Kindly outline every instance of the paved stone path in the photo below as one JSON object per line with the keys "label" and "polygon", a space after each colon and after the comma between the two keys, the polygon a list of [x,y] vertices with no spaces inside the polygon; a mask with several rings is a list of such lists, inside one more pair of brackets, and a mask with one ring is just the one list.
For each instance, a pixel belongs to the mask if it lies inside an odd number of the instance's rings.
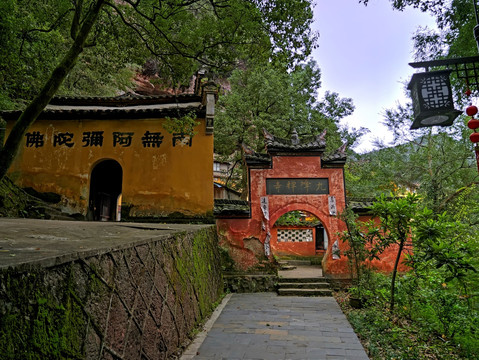
{"label": "paved stone path", "polygon": [[43,266],[51,266],[75,260],[82,256],[84,257],[127,247],[144,242],[164,238],[169,238],[172,234],[184,231],[194,231],[211,225],[170,224],[137,223],[117,222],[95,222],[29,219],[6,218],[0,218],[0,268],[29,264]]}
{"label": "paved stone path", "polygon": [[269,360],[309,360],[336,359],[367,360],[368,357],[349,323],[333,297],[309,297],[279,296],[274,293],[256,293],[254,294],[233,294],[206,335],[205,339],[199,348],[195,348],[195,344],[184,353],[182,360],[192,359],[199,360]]}

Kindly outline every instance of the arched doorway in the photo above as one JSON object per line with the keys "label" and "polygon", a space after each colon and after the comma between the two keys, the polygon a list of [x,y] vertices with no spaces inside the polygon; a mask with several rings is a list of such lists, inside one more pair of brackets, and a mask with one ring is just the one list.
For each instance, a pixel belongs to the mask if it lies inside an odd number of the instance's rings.
{"label": "arched doorway", "polygon": [[117,214],[118,202],[121,201],[119,197],[122,192],[122,177],[123,173],[121,165],[116,160],[105,160],[100,162],[93,168],[91,173],[89,206],[90,218],[96,221],[112,221],[119,220]]}
{"label": "arched doorway", "polygon": [[295,210],[285,213],[277,219],[272,228],[272,241],[271,245],[274,255],[314,256],[319,254],[323,254],[327,248],[328,244],[328,238],[327,233],[321,221],[313,214],[307,211],[299,210]]}

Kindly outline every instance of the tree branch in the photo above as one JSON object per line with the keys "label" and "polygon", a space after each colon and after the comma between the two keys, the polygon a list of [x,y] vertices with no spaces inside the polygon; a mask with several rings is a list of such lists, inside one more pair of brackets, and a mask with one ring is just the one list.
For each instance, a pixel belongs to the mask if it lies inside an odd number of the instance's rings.
{"label": "tree branch", "polygon": [[445,208],[446,205],[451,201],[458,197],[459,195],[470,187],[474,185],[479,185],[479,182],[471,182],[471,183],[459,189],[452,194],[450,195],[439,204],[438,209],[440,211]]}
{"label": "tree branch", "polygon": [[4,177],[14,158],[17,152],[24,134],[28,128],[37,118],[50,101],[61,85],[66,77],[74,67],[79,56],[83,50],[86,41],[90,32],[98,17],[105,0],[97,0],[88,13],[74,41],[69,50],[60,63],[54,70],[44,86],[40,92],[32,101],[23,112],[15,123],[0,154],[0,180]]}
{"label": "tree branch", "polygon": [[57,27],[61,22],[73,9],[69,9],[60,15],[50,27],[46,29],[32,29],[25,31],[22,32],[22,39],[19,51],[19,53],[20,57],[23,51],[24,44],[27,39],[31,33],[37,32],[44,33],[48,33],[56,29]]}

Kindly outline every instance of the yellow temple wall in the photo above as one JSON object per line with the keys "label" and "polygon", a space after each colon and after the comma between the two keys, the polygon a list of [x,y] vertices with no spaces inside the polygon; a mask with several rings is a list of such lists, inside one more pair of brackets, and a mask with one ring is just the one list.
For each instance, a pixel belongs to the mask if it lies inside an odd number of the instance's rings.
{"label": "yellow temple wall", "polygon": [[[180,212],[188,216],[200,216],[213,211],[213,135],[205,135],[205,120],[199,118],[190,147],[187,138],[177,140],[173,147],[173,134],[168,133],[162,126],[166,120],[160,119],[120,120],[37,120],[29,129],[21,144],[20,149],[9,172],[10,177],[19,187],[31,187],[39,192],[52,192],[62,196],[61,206],[65,212],[87,214],[92,169],[103,160],[115,160],[120,164],[123,172],[122,187],[122,205],[130,210],[129,216],[166,216],[174,212]],[[162,141],[157,148],[151,142],[149,147],[141,139],[148,133],[161,133]],[[96,145],[84,139],[84,135],[102,131],[103,138],[102,145]],[[114,132],[131,133],[131,144],[114,142]],[[70,141],[63,143],[57,134],[74,134]],[[7,136],[13,123],[9,122],[7,128]]]}

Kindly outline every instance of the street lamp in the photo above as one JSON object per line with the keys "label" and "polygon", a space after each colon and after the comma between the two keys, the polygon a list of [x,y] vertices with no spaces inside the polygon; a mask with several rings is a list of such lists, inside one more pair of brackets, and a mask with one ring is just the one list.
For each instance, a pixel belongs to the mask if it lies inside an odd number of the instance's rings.
{"label": "street lamp", "polygon": [[408,90],[410,90],[413,102],[414,120],[411,129],[416,129],[421,127],[440,126],[447,126],[451,125],[455,119],[462,112],[454,109],[451,86],[449,76],[452,70],[441,70],[414,74],[408,86]]}
{"label": "street lamp", "polygon": [[[471,94],[470,87],[479,91],[479,56],[438,60],[410,63],[409,65],[415,68],[424,68],[426,72],[414,74],[407,88],[411,90],[414,112],[414,119],[411,129],[415,129],[428,126],[449,126],[460,113],[459,111],[453,108],[452,94],[449,77],[450,73],[454,71],[458,79],[464,80],[468,88],[467,96]],[[477,0],[473,0],[474,11],[476,20],[476,25],[473,32],[479,51],[479,18],[477,10]],[[435,71],[428,71],[431,67],[443,70]]]}
{"label": "street lamp", "polygon": [[[460,112],[453,108],[452,93],[449,78],[450,73],[454,72],[458,80],[463,80],[467,86],[466,96],[471,96],[473,90],[479,93],[479,56],[474,56],[410,63],[408,64],[414,68],[424,68],[426,72],[414,74],[408,87],[411,91],[414,113],[414,119],[411,129],[416,129],[422,127],[439,125],[440,126],[446,126],[451,125]],[[474,117],[479,113],[479,109],[475,106],[471,104],[466,110],[466,114],[471,117],[467,125],[473,132],[470,136],[471,142],[475,144],[474,148],[475,152],[477,165],[479,171],[479,120]],[[479,51],[479,17],[477,9],[477,0],[473,0],[474,10],[476,22],[473,33]],[[435,69],[443,69],[436,71],[428,71],[431,67]]]}

